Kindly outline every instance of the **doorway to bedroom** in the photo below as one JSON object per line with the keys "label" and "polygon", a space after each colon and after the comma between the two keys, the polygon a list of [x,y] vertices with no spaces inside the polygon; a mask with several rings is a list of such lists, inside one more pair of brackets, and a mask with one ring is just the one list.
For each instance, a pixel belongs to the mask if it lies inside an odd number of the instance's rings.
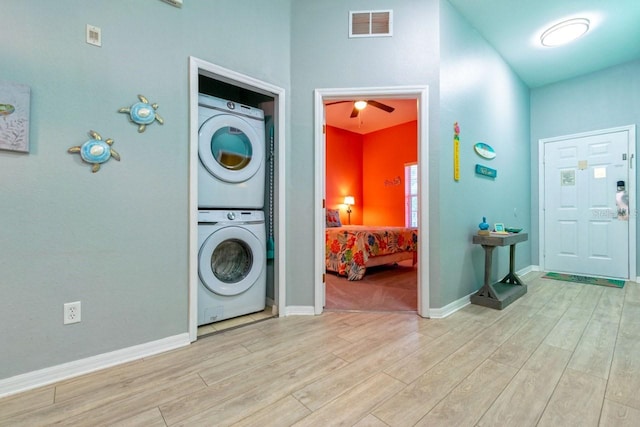
{"label": "doorway to bedroom", "polygon": [[[321,128],[316,137],[316,194],[321,194],[316,225],[317,252],[322,254],[315,264],[321,279],[316,285],[316,314],[326,310],[388,311],[409,311],[428,317],[428,240],[421,237],[428,223],[428,211],[420,207],[428,201],[428,177],[421,165],[427,165],[428,152],[427,113],[427,87],[421,88],[358,89],[316,90],[316,129]],[[365,100],[362,106],[356,105],[359,100]]]}
{"label": "doorway to bedroom", "polygon": [[396,311],[417,312],[417,224],[417,107],[415,99],[377,99],[370,99],[359,105],[357,99],[325,102],[325,194],[327,218],[326,243],[325,310]]}

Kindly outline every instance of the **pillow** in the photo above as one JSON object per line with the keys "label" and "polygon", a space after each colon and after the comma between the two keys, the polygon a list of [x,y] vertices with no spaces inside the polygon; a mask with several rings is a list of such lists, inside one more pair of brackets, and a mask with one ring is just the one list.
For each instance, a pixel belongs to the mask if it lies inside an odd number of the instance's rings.
{"label": "pillow", "polygon": [[327,209],[326,214],[326,226],[329,227],[340,227],[342,226],[339,213],[339,209]]}

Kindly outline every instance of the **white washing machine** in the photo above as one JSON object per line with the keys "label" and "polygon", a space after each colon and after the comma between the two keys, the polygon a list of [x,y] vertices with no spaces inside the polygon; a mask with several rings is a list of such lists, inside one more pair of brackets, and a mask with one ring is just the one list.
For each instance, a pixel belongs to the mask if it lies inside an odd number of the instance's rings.
{"label": "white washing machine", "polygon": [[203,208],[262,209],[264,205],[265,177],[265,123],[263,110],[199,93],[199,128],[198,207]]}
{"label": "white washing machine", "polygon": [[198,214],[199,255],[198,260],[199,285],[198,290],[198,325],[201,325],[264,310],[266,297],[266,235],[263,211],[221,210],[201,210]]}

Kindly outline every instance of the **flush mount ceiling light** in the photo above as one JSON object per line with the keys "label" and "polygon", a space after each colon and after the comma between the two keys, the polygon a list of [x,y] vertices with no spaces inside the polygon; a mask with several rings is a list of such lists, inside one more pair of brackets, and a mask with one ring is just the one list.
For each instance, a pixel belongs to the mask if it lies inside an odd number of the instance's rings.
{"label": "flush mount ceiling light", "polygon": [[552,47],[562,45],[570,42],[584,35],[589,29],[590,21],[585,18],[576,18],[574,19],[566,20],[551,27],[542,34],[540,40],[543,46]]}

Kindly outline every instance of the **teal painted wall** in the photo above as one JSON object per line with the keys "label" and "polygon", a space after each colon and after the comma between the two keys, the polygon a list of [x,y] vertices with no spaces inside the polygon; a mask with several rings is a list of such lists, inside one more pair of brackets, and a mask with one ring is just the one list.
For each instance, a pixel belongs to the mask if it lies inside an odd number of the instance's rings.
{"label": "teal painted wall", "polygon": [[[530,204],[529,121],[529,90],[496,52],[447,1],[441,3],[440,40],[441,61],[440,76],[440,135],[437,160],[441,163],[439,198],[435,199],[440,216],[438,226],[441,232],[438,247],[441,261],[439,282],[431,285],[431,307],[442,307],[477,290],[482,285],[484,270],[484,250],[479,246],[471,243],[472,235],[477,233],[478,226],[484,215],[490,224],[501,222],[508,226],[524,228],[524,232],[531,232]],[[499,248],[494,251],[492,278],[499,281],[507,272],[509,264],[509,248]],[[453,122],[460,124],[460,178],[457,183],[453,178]],[[521,269],[530,265],[530,241],[516,245],[516,268]],[[474,153],[473,146],[478,141],[486,142],[496,150],[497,156],[492,160],[483,159]],[[497,179],[489,179],[475,175],[475,164],[481,164],[497,170]]]}
{"label": "teal painted wall", "polygon": [[[246,0],[186,1],[180,10],[160,1],[100,0],[5,0],[0,15],[0,79],[31,86],[31,151],[28,155],[0,150],[0,253],[0,379],[187,332],[188,309],[188,59],[191,55],[289,90],[290,54],[290,0]],[[115,141],[114,147],[122,156],[121,162],[110,161],[96,174],[66,149],[87,141],[90,128]],[[165,125],[153,124],[141,135],[118,109],[136,102],[139,92],[158,104]],[[63,303],[82,300],[82,323],[66,326],[62,325]],[[85,44],[85,24],[102,28],[103,43],[101,48]]]}
{"label": "teal painted wall", "polygon": [[[634,61],[567,81],[565,81],[531,90],[531,161],[532,183],[531,199],[532,209],[532,231],[538,234],[539,208],[538,167],[539,160],[538,151],[538,141],[541,139],[621,126],[636,125],[636,134],[640,125],[640,61]],[[536,240],[532,248],[532,264],[539,264],[539,245]],[[636,248],[637,264],[640,267],[640,250]],[[636,178],[638,181],[638,170],[636,166]],[[633,217],[637,222],[637,211]]]}
{"label": "teal painted wall", "polygon": [[[438,42],[439,20],[439,0],[398,0],[391,2],[384,0],[297,0],[292,2],[292,29],[291,54],[292,58],[291,123],[291,135],[287,157],[288,236],[287,304],[314,306],[314,300],[314,257],[324,257],[323,253],[315,254],[313,246],[314,184],[313,93],[315,89],[325,88],[429,85],[430,98],[429,115],[430,138],[435,141],[438,137],[438,87],[439,49]],[[393,37],[348,39],[348,11],[393,9],[394,28]],[[435,160],[428,167],[435,172],[432,188],[437,188],[439,162]],[[437,248],[433,248],[433,258],[438,259]]]}
{"label": "teal painted wall", "polygon": [[[287,305],[313,306],[313,244],[313,89],[320,88],[429,85],[429,189],[433,203],[429,210],[431,307],[441,307],[478,289],[482,275],[482,250],[469,243],[482,216],[529,229],[531,163],[528,159],[528,91],[490,46],[479,37],[446,1],[380,0],[303,0],[187,1],[181,10],[157,1],[98,0],[4,1],[0,37],[13,43],[0,43],[0,74],[3,80],[28,84],[32,90],[30,155],[0,151],[0,204],[2,255],[0,262],[0,379],[187,332],[188,180],[188,59],[190,55],[284,88],[287,92],[286,165]],[[390,8],[395,12],[393,38],[348,39],[348,10]],[[85,141],[90,128],[114,139],[123,161],[111,161],[95,174],[66,149]],[[135,102],[138,92],[159,103],[165,126],[152,125],[141,135],[117,109]],[[491,143],[499,153],[495,163],[499,176],[495,182],[480,180],[471,173],[475,159],[470,147],[476,139]],[[452,182],[452,122],[462,125],[462,182]],[[62,326],[62,303],[81,299],[84,320],[78,325]],[[103,28],[103,48],[96,48],[83,42],[86,23]],[[527,244],[518,251],[518,268],[531,264]],[[503,271],[509,257],[501,253],[495,267]],[[146,46],[133,38],[144,33]],[[516,207],[519,222],[511,218]]]}

